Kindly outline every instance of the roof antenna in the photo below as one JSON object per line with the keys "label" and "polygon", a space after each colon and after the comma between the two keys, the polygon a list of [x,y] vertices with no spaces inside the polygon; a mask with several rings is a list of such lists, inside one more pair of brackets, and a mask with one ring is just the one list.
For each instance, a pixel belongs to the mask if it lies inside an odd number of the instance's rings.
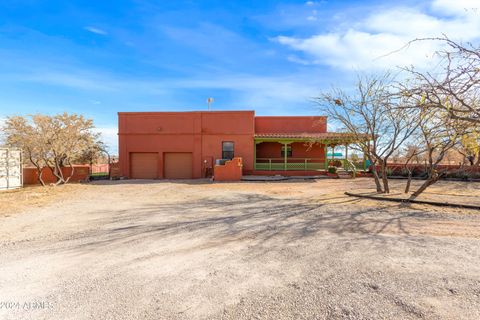
{"label": "roof antenna", "polygon": [[215,102],[213,101],[215,100],[211,97],[209,97],[208,99],[207,97],[208,108],[209,112],[211,109],[211,103]]}

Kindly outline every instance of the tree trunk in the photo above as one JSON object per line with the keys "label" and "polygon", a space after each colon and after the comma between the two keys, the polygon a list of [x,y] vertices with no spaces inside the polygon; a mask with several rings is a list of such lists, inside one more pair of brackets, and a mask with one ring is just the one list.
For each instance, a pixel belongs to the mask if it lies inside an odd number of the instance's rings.
{"label": "tree trunk", "polygon": [[56,183],[54,184],[57,185],[62,184],[64,181],[63,175],[60,168],[57,160],[54,160],[54,166],[49,168],[51,169],[53,174],[57,179]]}
{"label": "tree trunk", "polygon": [[441,179],[441,177],[445,175],[446,173],[445,171],[440,173],[436,171],[436,164],[433,169],[431,169],[427,180],[421,185],[419,189],[412,194],[408,200],[412,200],[419,196],[422,193],[429,187],[434,184]]}
{"label": "tree trunk", "polygon": [[36,168],[37,172],[38,181],[39,181],[41,185],[45,187],[46,185],[42,178],[44,167],[41,166],[37,163],[33,161],[32,162]]}
{"label": "tree trunk", "polygon": [[376,171],[375,166],[374,164],[372,171],[376,187],[377,194],[378,193],[383,193],[383,190],[380,182],[380,178],[379,178],[377,170]]}
{"label": "tree trunk", "polygon": [[437,177],[433,177],[428,179],[420,186],[420,188],[412,194],[409,198],[409,200],[413,200],[426,190],[429,187],[438,181],[440,179]]}
{"label": "tree trunk", "polygon": [[57,179],[57,182],[54,184],[58,184],[59,178],[55,170],[55,167],[51,165],[51,163],[45,158],[44,157],[44,161],[46,165],[46,166],[52,173]]}
{"label": "tree trunk", "polygon": [[70,175],[64,180],[64,184],[68,183],[70,179],[74,174],[74,169],[73,165],[69,162],[69,166],[71,170],[70,171]]}
{"label": "tree trunk", "polygon": [[372,157],[371,155],[367,155],[367,159],[370,161],[370,165],[374,179],[374,180],[376,187],[376,192],[379,193],[383,193],[383,190],[380,181],[380,177],[379,179],[378,173],[376,169],[376,161],[372,161]]}
{"label": "tree trunk", "polygon": [[34,160],[31,153],[29,149],[27,149],[27,150],[29,157],[30,162],[36,167],[38,179],[41,184],[41,185],[45,187],[45,183],[43,180],[42,176],[44,168],[45,167],[40,165],[40,160]]}
{"label": "tree trunk", "polygon": [[475,162],[473,161],[475,161],[475,157],[473,156],[468,156],[467,159],[469,162],[470,166],[474,166]]}
{"label": "tree trunk", "polygon": [[44,181],[43,180],[43,176],[42,178],[44,167],[37,167],[37,169],[38,179],[41,184],[41,185],[45,187],[46,185]]}
{"label": "tree trunk", "polygon": [[65,179],[63,174],[61,162],[57,161],[55,161],[55,165],[56,171],[58,174],[60,183],[58,184],[63,184],[65,183]]}
{"label": "tree trunk", "polygon": [[55,167],[54,170],[54,174],[57,179],[56,183],[54,184],[59,185],[63,183],[63,179],[59,173],[59,171],[57,167]]}
{"label": "tree trunk", "polygon": [[411,184],[412,176],[412,171],[410,170],[409,169],[407,181],[404,193],[409,193],[410,188]]}
{"label": "tree trunk", "polygon": [[382,181],[384,189],[384,193],[390,193],[389,184],[387,174],[387,165],[386,161],[382,161],[381,163]]}
{"label": "tree trunk", "polygon": [[37,163],[33,161],[32,162],[36,168],[37,172],[38,179],[40,183],[42,186],[46,186],[45,182],[44,182],[42,177],[43,173],[44,167],[41,166]]}

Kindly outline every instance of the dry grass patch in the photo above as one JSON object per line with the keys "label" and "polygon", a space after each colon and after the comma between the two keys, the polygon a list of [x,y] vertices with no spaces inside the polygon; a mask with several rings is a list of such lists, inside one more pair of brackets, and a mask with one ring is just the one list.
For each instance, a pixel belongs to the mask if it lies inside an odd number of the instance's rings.
{"label": "dry grass patch", "polygon": [[43,207],[49,205],[58,200],[75,197],[75,193],[81,190],[85,190],[89,186],[80,184],[66,184],[68,185],[52,186],[48,186],[44,187],[40,186],[27,186],[23,188],[5,191],[0,192],[0,216],[7,216],[24,211],[25,210],[32,207]]}

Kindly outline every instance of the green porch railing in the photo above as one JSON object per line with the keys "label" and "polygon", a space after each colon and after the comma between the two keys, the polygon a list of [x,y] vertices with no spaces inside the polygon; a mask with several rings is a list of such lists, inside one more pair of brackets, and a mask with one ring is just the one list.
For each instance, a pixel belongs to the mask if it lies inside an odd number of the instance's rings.
{"label": "green porch railing", "polygon": [[[255,164],[255,170],[268,171],[316,171],[323,171],[328,168],[328,164],[332,161],[334,162],[339,161],[341,164],[340,168],[342,168],[346,171],[351,172],[355,176],[357,172],[364,171],[363,164],[362,162],[355,163],[346,159],[333,159],[313,158],[288,158],[286,164],[284,158],[257,158]],[[327,160],[327,166],[325,163]]]}
{"label": "green porch railing", "polygon": [[294,171],[325,170],[325,159],[317,158],[288,158],[286,164],[284,158],[257,158],[255,164],[255,170],[270,171],[281,171],[283,170]]}

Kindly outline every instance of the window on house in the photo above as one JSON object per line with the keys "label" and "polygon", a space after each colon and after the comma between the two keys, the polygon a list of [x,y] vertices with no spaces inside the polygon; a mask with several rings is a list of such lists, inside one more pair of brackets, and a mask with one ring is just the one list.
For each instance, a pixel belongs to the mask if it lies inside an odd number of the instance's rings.
{"label": "window on house", "polygon": [[[287,148],[287,157],[292,157],[292,149],[290,145],[288,145]],[[281,151],[281,157],[284,158],[285,156],[285,146],[282,146]]]}
{"label": "window on house", "polygon": [[222,142],[222,159],[229,159],[229,160],[233,159],[234,155],[234,142]]}

